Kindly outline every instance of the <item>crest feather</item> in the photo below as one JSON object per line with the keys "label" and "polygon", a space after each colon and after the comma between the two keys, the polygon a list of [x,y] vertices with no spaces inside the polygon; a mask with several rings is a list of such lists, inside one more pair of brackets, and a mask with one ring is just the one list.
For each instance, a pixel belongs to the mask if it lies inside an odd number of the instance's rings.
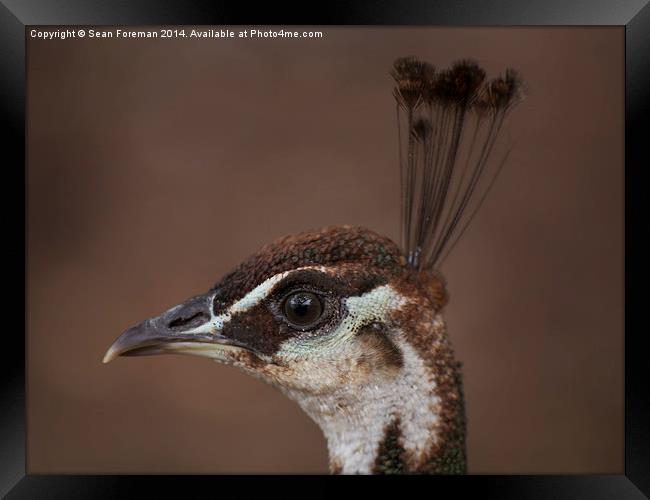
{"label": "crest feather", "polygon": [[438,71],[430,64],[413,57],[396,59],[391,74],[396,83],[393,92],[397,107],[399,155],[401,178],[401,245],[410,265],[420,270],[433,270],[446,256],[456,243],[482,203],[506,160],[507,152],[498,162],[492,159],[494,147],[509,111],[522,99],[522,81],[516,70],[508,69],[503,76],[487,81],[485,71],[474,61],[462,60],[453,64],[451,68]]}

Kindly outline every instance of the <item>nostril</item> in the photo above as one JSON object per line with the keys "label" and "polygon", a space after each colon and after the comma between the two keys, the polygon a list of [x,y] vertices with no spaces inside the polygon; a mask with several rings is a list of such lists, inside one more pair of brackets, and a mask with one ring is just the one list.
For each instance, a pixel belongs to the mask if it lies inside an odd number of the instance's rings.
{"label": "nostril", "polygon": [[203,312],[199,311],[189,316],[180,316],[176,318],[169,322],[168,327],[171,328],[186,327],[197,326],[203,323],[209,319],[207,314]]}

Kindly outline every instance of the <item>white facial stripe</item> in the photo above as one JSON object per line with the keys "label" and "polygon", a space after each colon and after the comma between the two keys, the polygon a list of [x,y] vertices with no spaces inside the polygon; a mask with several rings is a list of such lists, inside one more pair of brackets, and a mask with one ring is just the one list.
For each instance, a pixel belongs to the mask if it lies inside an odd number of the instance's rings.
{"label": "white facial stripe", "polygon": [[360,296],[356,296],[348,297],[345,301],[346,306],[349,313],[342,323],[340,327],[346,330],[355,332],[363,325],[373,321],[381,322],[386,320],[390,312],[399,309],[405,303],[406,299],[402,296],[390,285],[382,285],[371,290]]}
{"label": "white facial stripe", "polygon": [[269,278],[252,290],[241,299],[233,304],[228,311],[229,314],[244,312],[254,307],[264,300],[277,283],[288,275],[291,271],[287,271],[275,275]]}
{"label": "white facial stripe", "polygon": [[192,329],[182,332],[182,334],[192,334],[203,333],[205,334],[214,333],[222,329],[225,323],[231,320],[234,314],[245,312],[249,310],[262,302],[274,288],[276,284],[293,272],[309,269],[317,269],[326,273],[327,268],[320,266],[307,266],[288,271],[279,273],[269,278],[256,287],[238,301],[231,305],[227,311],[219,315],[215,315],[213,311],[213,305],[214,295],[210,297],[210,302],[209,306],[211,317],[209,321]]}

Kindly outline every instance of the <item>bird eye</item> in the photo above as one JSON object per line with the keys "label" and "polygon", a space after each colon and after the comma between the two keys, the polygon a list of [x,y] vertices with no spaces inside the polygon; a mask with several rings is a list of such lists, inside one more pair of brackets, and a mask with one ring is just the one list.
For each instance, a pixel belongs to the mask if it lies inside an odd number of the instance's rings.
{"label": "bird eye", "polygon": [[322,304],[318,296],[313,293],[307,292],[297,292],[290,295],[284,300],[283,307],[284,314],[289,322],[299,327],[306,327],[311,325],[321,317],[323,310]]}

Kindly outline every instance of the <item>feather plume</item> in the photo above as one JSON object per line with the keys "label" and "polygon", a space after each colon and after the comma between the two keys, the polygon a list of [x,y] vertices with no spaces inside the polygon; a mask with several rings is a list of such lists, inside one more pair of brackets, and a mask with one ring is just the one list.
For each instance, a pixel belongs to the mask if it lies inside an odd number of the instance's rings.
{"label": "feather plume", "polygon": [[439,71],[432,65],[412,56],[395,60],[391,75],[395,82],[393,93],[396,102],[401,183],[401,244],[410,265],[418,269],[433,269],[441,263],[460,238],[488,193],[507,158],[507,153],[499,160],[495,161],[493,151],[508,113],[523,97],[521,77],[514,69],[507,69],[504,75],[486,81],[486,73],[476,62],[469,60],[458,61],[450,68]]}

